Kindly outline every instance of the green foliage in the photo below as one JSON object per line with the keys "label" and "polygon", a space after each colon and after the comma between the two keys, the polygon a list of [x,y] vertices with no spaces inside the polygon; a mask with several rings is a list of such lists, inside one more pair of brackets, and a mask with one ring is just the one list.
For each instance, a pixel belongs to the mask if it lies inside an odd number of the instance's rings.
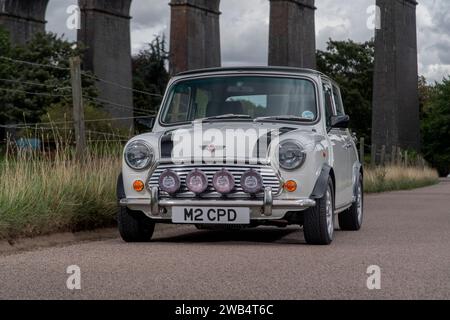
{"label": "green foliage", "polygon": [[429,97],[423,109],[422,132],[422,151],[425,157],[432,165],[438,169],[440,175],[445,176],[450,173],[450,87],[450,78],[445,78],[442,83],[436,83],[433,87],[429,87]]}
{"label": "green foliage", "polygon": [[[26,61],[63,68],[69,68],[69,57],[81,55],[83,48],[79,47],[75,48],[73,43],[66,41],[53,33],[38,34],[24,46],[12,47],[9,42],[7,32],[0,28],[0,80],[0,107],[0,122],[36,122],[45,113],[48,106],[56,104],[71,104],[70,74],[69,70],[35,66],[18,63],[8,59]],[[86,77],[83,84],[87,95],[95,95],[92,80]]]}
{"label": "green foliage", "polygon": [[[110,142],[124,139],[130,135],[128,130],[117,126],[116,122],[109,120],[110,116],[107,112],[96,106],[95,104],[90,103],[84,105],[85,126],[87,133],[87,137],[89,141],[95,141],[104,140],[104,142]],[[52,133],[59,129],[60,132],[64,134],[66,139],[70,138],[71,141],[73,137],[73,132],[65,132],[67,129],[72,130],[73,126],[73,114],[71,105],[63,104],[54,104],[46,109],[47,113],[41,117],[40,122],[50,124],[45,126],[50,129],[44,131],[46,133]],[[43,131],[39,130],[42,134]]]}
{"label": "green foliage", "polygon": [[351,127],[360,137],[364,137],[367,143],[371,142],[372,110],[373,78],[374,62],[374,45],[373,41],[361,43],[356,43],[351,40],[343,41],[334,41],[329,39],[326,51],[317,50],[317,58],[318,70],[329,76],[339,83],[341,89],[346,110],[351,119]]}
{"label": "green foliage", "polygon": [[[140,109],[147,110],[151,113],[156,114],[158,110],[169,79],[169,75],[166,69],[166,64],[168,60],[168,54],[166,50],[166,41],[164,37],[157,36],[148,46],[148,49],[143,50],[133,57],[133,85],[134,89],[151,93],[152,95],[136,92],[134,92],[134,104],[135,108]],[[149,129],[139,125],[139,123],[143,123],[143,121],[138,121],[138,128],[147,131]]]}

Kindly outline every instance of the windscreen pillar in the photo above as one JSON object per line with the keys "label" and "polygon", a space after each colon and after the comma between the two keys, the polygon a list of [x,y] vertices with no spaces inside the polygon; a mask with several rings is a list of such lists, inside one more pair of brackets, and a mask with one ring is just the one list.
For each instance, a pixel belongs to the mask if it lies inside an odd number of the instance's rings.
{"label": "windscreen pillar", "polygon": [[220,5],[220,0],[171,0],[170,4],[171,8],[170,57],[170,71],[172,75],[185,71],[190,70],[215,67],[221,67],[220,27],[219,21],[220,13],[219,9]]}
{"label": "windscreen pillar", "polygon": [[0,25],[8,31],[10,35],[11,43],[14,45],[23,45],[32,38],[34,34],[45,32],[45,26],[46,22],[45,17],[47,6],[49,0],[0,0]]}
{"label": "windscreen pillar", "polygon": [[[417,37],[416,24],[416,10],[417,2],[413,0],[377,0],[376,4],[380,8],[381,18],[381,28],[376,30],[375,39],[375,59],[373,107],[372,142],[376,147],[378,152],[383,146],[388,154],[395,148],[420,150],[420,129],[419,114],[418,81]],[[374,161],[379,163],[381,157],[375,157]]]}
{"label": "windscreen pillar", "polygon": [[315,11],[316,9],[314,0],[270,0],[270,15],[269,38],[269,66],[283,66],[316,69],[316,51],[315,28]]}
{"label": "windscreen pillar", "polygon": [[[86,48],[83,61],[83,69],[92,71],[94,75],[105,81],[97,81],[98,99],[112,118],[128,118],[133,117],[133,92],[128,88],[132,88],[132,62],[131,57],[130,14],[131,0],[79,0],[81,12],[81,28],[78,32],[78,42],[83,44]],[[113,122],[121,127],[128,128],[133,127],[133,119],[127,119]]]}

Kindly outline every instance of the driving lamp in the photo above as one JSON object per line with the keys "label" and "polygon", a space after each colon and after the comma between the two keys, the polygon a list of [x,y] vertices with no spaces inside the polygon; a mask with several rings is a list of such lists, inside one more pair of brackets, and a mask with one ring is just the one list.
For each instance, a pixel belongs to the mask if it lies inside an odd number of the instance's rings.
{"label": "driving lamp", "polygon": [[181,186],[181,182],[179,177],[176,173],[171,170],[165,170],[160,176],[159,180],[159,184],[160,190],[161,190],[170,194],[174,194],[179,191],[179,190]]}
{"label": "driving lamp", "polygon": [[254,170],[252,169],[243,174],[240,181],[241,186],[244,191],[245,192],[251,194],[256,194],[262,191],[263,187],[263,180],[260,174]]}
{"label": "driving lamp", "polygon": [[230,193],[234,188],[235,186],[235,182],[234,177],[231,173],[224,169],[222,169],[222,170],[216,173],[213,178],[213,185],[217,192],[224,194]]}
{"label": "driving lamp", "polygon": [[195,169],[187,175],[186,180],[186,184],[189,190],[194,193],[196,194],[200,194],[204,192],[205,192],[208,187],[208,179],[205,173],[204,174],[201,170]]}

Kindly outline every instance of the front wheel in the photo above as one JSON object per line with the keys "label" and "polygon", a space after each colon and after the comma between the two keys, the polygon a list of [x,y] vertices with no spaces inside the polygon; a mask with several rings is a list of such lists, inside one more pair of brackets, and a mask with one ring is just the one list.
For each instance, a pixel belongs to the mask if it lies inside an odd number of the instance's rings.
{"label": "front wheel", "polygon": [[122,238],[125,242],[146,242],[150,241],[154,232],[155,223],[153,222],[141,212],[133,211],[125,207],[120,207],[118,215],[118,225],[120,234]]}
{"label": "front wheel", "polygon": [[356,188],[355,187],[356,193],[356,199],[350,208],[343,212],[339,214],[338,218],[339,222],[340,229],[344,231],[357,231],[361,228],[363,220],[364,191],[363,190],[363,176],[360,174],[358,178]]}
{"label": "front wheel", "polygon": [[327,189],[322,198],[316,200],[316,206],[308,210],[305,214],[303,227],[305,239],[308,244],[317,245],[328,245],[332,242],[334,234],[334,191],[332,179],[329,177],[328,182]]}

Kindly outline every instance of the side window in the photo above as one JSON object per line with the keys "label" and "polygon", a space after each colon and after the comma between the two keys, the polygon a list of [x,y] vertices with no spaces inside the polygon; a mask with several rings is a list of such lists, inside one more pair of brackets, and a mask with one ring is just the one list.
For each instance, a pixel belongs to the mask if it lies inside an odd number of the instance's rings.
{"label": "side window", "polygon": [[334,114],[333,105],[333,96],[331,88],[328,84],[324,84],[323,88],[324,94],[325,109],[326,123],[327,127],[331,127],[331,119]]}
{"label": "side window", "polygon": [[335,103],[337,115],[339,116],[341,115],[345,115],[345,113],[341,96],[339,88],[337,88],[334,84],[333,86],[333,95]]}

